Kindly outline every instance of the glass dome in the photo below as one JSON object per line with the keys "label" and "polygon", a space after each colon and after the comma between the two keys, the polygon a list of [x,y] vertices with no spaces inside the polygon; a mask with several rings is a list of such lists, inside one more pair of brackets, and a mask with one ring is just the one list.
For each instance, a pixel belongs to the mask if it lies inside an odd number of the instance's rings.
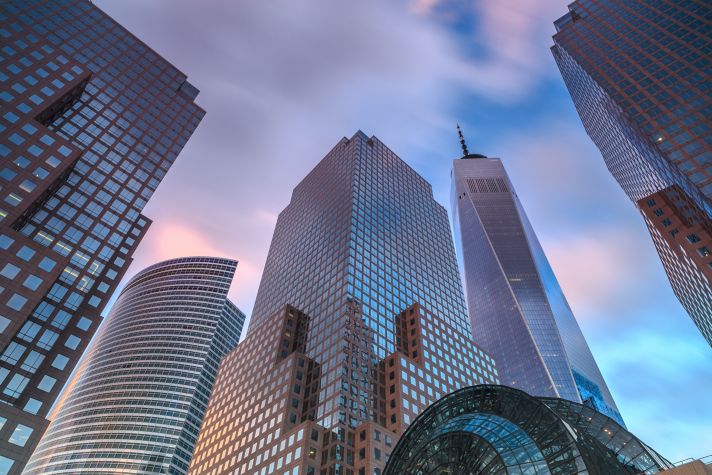
{"label": "glass dome", "polygon": [[482,385],[462,389],[446,396],[432,405],[419,416],[400,439],[389,460],[383,475],[408,475],[551,474],[653,474],[672,465],[616,422],[586,406],[561,399],[533,397],[519,390],[503,386]]}

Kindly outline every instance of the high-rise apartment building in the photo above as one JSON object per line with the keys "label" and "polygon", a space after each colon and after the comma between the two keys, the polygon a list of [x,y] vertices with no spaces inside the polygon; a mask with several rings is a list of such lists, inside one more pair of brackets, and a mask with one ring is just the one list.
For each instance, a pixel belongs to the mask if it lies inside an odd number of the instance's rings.
{"label": "high-rise apartment building", "polygon": [[536,396],[561,398],[576,402],[583,402],[623,423],[611,395],[575,318],[567,302],[500,159],[469,153],[464,146],[464,157],[453,162],[452,181],[452,205],[456,240],[461,253],[469,314],[475,341],[495,358],[502,384],[520,389]]}
{"label": "high-rise apartment building", "polygon": [[19,473],[47,426],[46,416],[100,322],[100,314],[131,261],[133,253],[151,222],[140,213],[205,113],[193,102],[198,92],[184,75],[87,0],[14,0],[0,2],[0,276],[0,472]]}
{"label": "high-rise apartment building", "polygon": [[245,317],[226,297],[237,265],[233,260],[210,257],[187,257],[158,263],[140,272],[129,281],[119,297],[53,414],[52,421],[25,469],[25,474],[110,473],[132,474],[161,473],[178,475],[186,474],[221,358],[238,343]]}
{"label": "high-rise apartment building", "polygon": [[425,407],[452,389],[498,380],[492,358],[472,343],[447,213],[433,198],[431,186],[380,141],[359,131],[351,139],[343,138],[295,188],[289,205],[281,212],[275,230],[247,336],[221,364],[189,473],[194,474],[362,475],[380,473],[398,437]]}
{"label": "high-rise apartment building", "polygon": [[711,8],[705,1],[595,0],[579,0],[569,5],[569,12],[555,22],[556,30],[552,51],[587,133],[599,149],[609,170],[642,214],[676,295],[708,342],[712,345],[712,120],[712,97],[710,93],[710,73],[712,69],[712,36],[710,32]]}

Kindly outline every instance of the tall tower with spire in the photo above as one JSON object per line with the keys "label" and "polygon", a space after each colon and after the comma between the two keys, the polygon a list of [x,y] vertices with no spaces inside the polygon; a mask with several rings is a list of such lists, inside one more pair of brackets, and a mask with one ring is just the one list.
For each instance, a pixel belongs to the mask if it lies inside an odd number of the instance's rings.
{"label": "tall tower with spire", "polygon": [[470,322],[475,340],[495,357],[503,384],[521,389],[535,396],[558,397],[586,404],[622,422],[614,401],[543,251],[500,159],[469,152],[459,125],[458,132],[464,155],[453,162],[452,179],[452,204],[456,241],[459,247],[465,283]]}

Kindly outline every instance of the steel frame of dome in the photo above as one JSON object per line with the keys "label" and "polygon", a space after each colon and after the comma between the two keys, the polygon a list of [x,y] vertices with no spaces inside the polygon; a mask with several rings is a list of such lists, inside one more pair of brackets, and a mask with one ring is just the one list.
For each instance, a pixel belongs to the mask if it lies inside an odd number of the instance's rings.
{"label": "steel frame of dome", "polygon": [[575,474],[651,474],[674,466],[612,419],[586,406],[561,399],[533,397],[522,391],[510,387],[493,385],[481,385],[462,389],[444,397],[427,408],[409,427],[398,442],[384,471],[384,475],[449,475],[530,474],[534,475]]}

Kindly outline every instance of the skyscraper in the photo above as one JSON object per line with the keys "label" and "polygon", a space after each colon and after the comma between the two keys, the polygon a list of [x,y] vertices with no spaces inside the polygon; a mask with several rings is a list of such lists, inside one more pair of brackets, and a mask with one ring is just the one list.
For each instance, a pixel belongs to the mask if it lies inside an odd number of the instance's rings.
{"label": "skyscraper", "polygon": [[165,261],[146,268],[131,279],[121,293],[105,323],[54,413],[53,419],[25,469],[25,474],[108,473],[136,474],[151,473],[186,474],[221,358],[238,343],[245,316],[226,298],[237,263],[231,260],[211,257],[189,257]]}
{"label": "skyscraper", "polygon": [[556,30],[552,51],[587,133],[599,149],[608,168],[625,192],[641,212],[676,295],[708,342],[712,345],[712,121],[712,101],[709,88],[712,66],[709,4],[704,2],[671,1],[662,3],[645,0],[579,0],[569,5],[569,12],[555,22]]}
{"label": "skyscraper", "polygon": [[453,162],[452,196],[456,240],[461,251],[469,314],[475,340],[497,360],[501,384],[521,389],[535,396],[563,398],[576,402],[583,402],[622,422],[611,395],[587,344],[500,160],[468,152],[463,141],[464,157]]}
{"label": "skyscraper", "polygon": [[19,473],[46,427],[46,415],[99,324],[101,312],[132,259],[132,255],[151,222],[140,213],[205,113],[193,102],[198,92],[184,75],[87,0],[14,0],[0,2],[0,57],[0,283],[0,472]]}
{"label": "skyscraper", "polygon": [[289,205],[279,215],[246,339],[223,359],[190,469],[190,474],[378,474],[399,435],[427,405],[454,388],[497,380],[493,359],[472,343],[446,210],[433,199],[431,186],[380,141],[359,131],[351,139],[343,138],[295,188]]}

